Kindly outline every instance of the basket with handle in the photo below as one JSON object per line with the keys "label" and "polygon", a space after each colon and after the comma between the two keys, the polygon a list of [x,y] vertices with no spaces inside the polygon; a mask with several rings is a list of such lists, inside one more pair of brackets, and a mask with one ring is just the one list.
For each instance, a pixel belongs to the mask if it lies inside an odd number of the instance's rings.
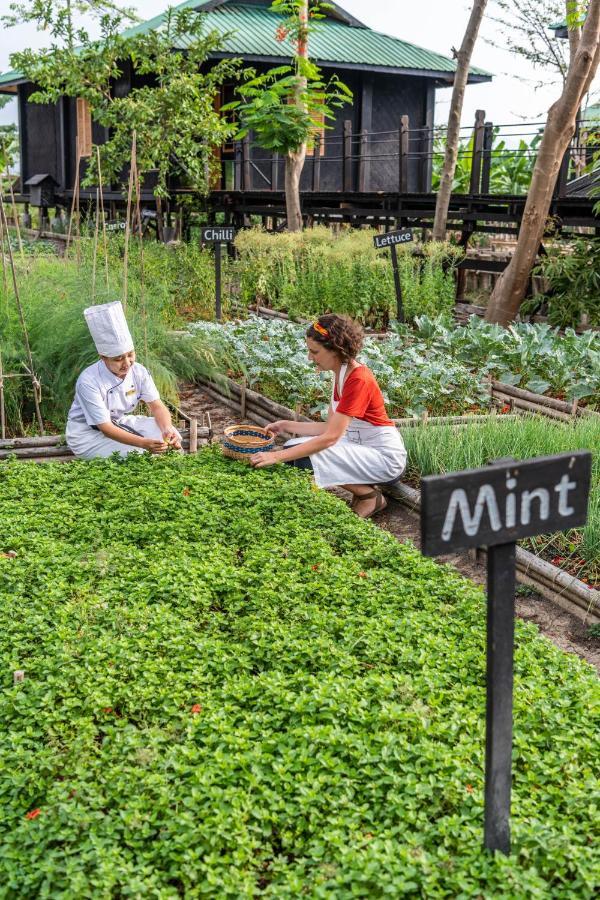
{"label": "basket with handle", "polygon": [[225,427],[221,440],[223,454],[233,459],[247,461],[255,453],[274,450],[275,439],[273,434],[260,426],[242,424]]}

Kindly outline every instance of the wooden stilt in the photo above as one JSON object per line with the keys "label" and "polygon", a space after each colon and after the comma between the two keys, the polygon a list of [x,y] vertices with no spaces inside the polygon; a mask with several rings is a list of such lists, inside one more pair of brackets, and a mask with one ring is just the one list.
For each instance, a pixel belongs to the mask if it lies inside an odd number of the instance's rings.
{"label": "wooden stilt", "polygon": [[97,153],[97,164],[100,204],[102,220],[103,243],[105,266],[105,277],[107,290],[109,288],[109,274],[108,251],[108,247],[106,225],[106,218],[104,204],[100,151],[98,144],[96,147]]}

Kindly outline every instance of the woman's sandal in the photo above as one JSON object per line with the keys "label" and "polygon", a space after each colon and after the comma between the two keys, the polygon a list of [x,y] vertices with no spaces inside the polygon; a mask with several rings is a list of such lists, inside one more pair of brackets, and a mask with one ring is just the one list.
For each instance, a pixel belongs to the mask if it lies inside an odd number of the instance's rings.
{"label": "woman's sandal", "polygon": [[360,518],[371,518],[383,510],[387,506],[387,502],[383,496],[382,492],[379,489],[375,489],[365,494],[359,495],[354,495],[351,505],[351,509],[355,512],[355,508],[361,501],[377,497],[374,509],[369,513]]}

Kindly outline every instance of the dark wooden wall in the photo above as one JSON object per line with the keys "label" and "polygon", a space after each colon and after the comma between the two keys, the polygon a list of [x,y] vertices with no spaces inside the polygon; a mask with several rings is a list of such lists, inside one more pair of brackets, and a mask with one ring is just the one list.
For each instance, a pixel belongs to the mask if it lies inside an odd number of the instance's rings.
{"label": "dark wooden wall", "polygon": [[[421,129],[433,124],[434,89],[432,80],[421,77],[389,75],[359,70],[344,70],[337,73],[353,92],[353,102],[337,111],[336,119],[326,131],[320,159],[320,192],[344,191],[343,161],[344,149],[344,121],[351,122],[353,159],[350,169],[351,190],[359,190],[359,171],[360,130],[364,129],[371,134],[366,145],[366,160],[363,164],[362,186],[368,191],[395,191],[399,190],[398,132],[401,116],[408,115],[411,129]],[[59,192],[72,190],[75,180],[76,150],[76,100],[64,97],[56,106],[27,103],[27,99],[34,89],[30,84],[19,87],[21,125],[23,182],[35,174],[48,173],[56,180]],[[409,150],[421,157],[408,160],[408,191],[425,191],[429,189],[427,152],[431,133],[411,131]],[[250,190],[269,190],[272,185],[273,168],[270,153],[256,146],[250,146]],[[127,64],[114,88],[116,96],[125,96],[132,86],[131,66]],[[308,155],[302,176],[301,190],[312,190],[314,157]],[[92,132],[94,144],[102,144],[106,139],[106,130],[94,122]],[[279,159],[276,176],[279,191],[284,188],[284,161]],[[133,79],[134,87],[153,83],[150,75]],[[324,67],[324,75],[327,80],[335,71]],[[233,154],[224,153],[223,159],[233,161]],[[84,160],[80,171],[83,177],[86,164]],[[144,186],[152,188],[148,181]]]}

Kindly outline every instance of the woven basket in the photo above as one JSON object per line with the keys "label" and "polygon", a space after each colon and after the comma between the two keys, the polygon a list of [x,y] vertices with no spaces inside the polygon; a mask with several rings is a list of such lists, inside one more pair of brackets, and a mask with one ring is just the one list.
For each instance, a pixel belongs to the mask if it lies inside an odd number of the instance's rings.
{"label": "woven basket", "polygon": [[253,425],[233,425],[225,428],[221,442],[224,455],[237,460],[248,460],[251,455],[260,452],[274,450],[275,440],[273,435],[262,427]]}

